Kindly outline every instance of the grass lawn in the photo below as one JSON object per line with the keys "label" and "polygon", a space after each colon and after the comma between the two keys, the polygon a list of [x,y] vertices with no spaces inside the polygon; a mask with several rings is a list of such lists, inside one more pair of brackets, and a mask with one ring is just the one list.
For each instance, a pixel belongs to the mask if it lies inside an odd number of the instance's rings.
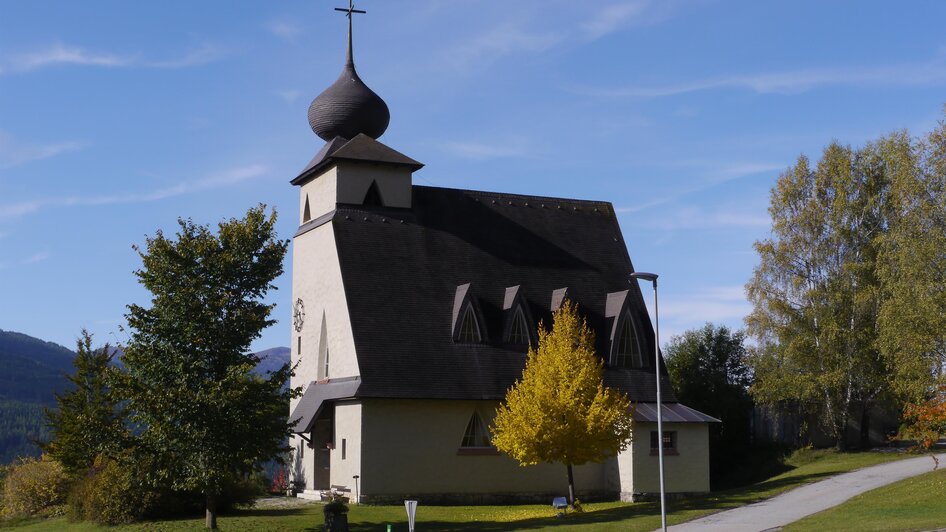
{"label": "grass lawn", "polygon": [[833,530],[847,530],[870,531],[893,530],[901,531],[912,530],[928,530],[946,526],[946,470],[941,469],[926,474],[901,481],[876,489],[855,497],[843,504],[816,514],[785,527],[784,531]]}
{"label": "grass lawn", "polygon": [[[566,519],[555,518],[556,512],[546,505],[488,506],[419,506],[417,512],[418,527],[425,531],[456,531],[460,532],[522,530],[594,530],[649,531],[659,527],[659,505],[653,502],[631,503],[610,502],[586,504],[584,514],[570,513]],[[771,497],[794,487],[839,473],[904,457],[900,453],[838,453],[831,451],[800,450],[789,457],[785,464],[792,469],[759,483],[680,501],[668,501],[670,525],[705,515]],[[290,531],[321,530],[322,520],[321,505],[306,505],[293,508],[262,508],[242,510],[220,518],[218,524],[221,530],[257,530]],[[106,528],[84,523],[69,523],[64,517],[18,524],[17,529],[35,531],[137,530],[158,531],[199,530],[203,527],[203,519],[188,519],[142,523],[134,526]],[[377,506],[357,505],[350,508],[349,521],[352,532],[385,530],[389,522],[396,531],[407,531],[406,515],[403,506]]]}

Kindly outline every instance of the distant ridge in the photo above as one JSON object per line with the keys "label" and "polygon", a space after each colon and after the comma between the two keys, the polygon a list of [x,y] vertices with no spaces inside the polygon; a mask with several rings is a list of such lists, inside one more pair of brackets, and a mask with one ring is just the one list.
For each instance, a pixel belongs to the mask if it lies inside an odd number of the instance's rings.
{"label": "distant ridge", "polygon": [[254,353],[261,358],[256,370],[263,375],[277,370],[290,361],[291,350],[287,347],[276,347]]}
{"label": "distant ridge", "polygon": [[48,434],[43,409],[55,404],[55,393],[64,391],[69,384],[65,375],[72,371],[73,352],[60,345],[17,332],[0,330],[0,420],[0,464],[8,463],[19,456],[36,455],[40,452],[33,442],[45,440]]}
{"label": "distant ridge", "polygon": [[[20,456],[36,456],[40,452],[34,441],[43,441],[49,438],[43,408],[55,406],[55,394],[65,391],[69,385],[66,375],[75,371],[71,363],[76,353],[58,344],[42,340],[22,333],[0,330],[0,464],[8,463]],[[276,347],[256,353],[261,359],[256,371],[264,375],[277,370],[290,360],[290,349],[286,347]],[[113,346],[114,363],[120,366],[121,348]]]}

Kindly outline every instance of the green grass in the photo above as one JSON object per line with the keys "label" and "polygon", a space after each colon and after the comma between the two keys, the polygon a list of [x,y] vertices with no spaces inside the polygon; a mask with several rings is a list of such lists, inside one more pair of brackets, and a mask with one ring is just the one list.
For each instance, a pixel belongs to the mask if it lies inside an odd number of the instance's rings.
{"label": "green grass", "polygon": [[[586,504],[584,514],[569,513],[566,519],[555,518],[556,512],[546,505],[488,506],[419,506],[417,512],[418,525],[425,531],[454,531],[458,532],[554,529],[561,532],[572,530],[633,531],[648,531],[659,527],[659,505],[653,502],[629,503],[609,502]],[[839,473],[900,458],[898,453],[838,453],[831,451],[802,450],[795,453],[786,460],[787,471],[757,484],[718,492],[705,496],[669,502],[669,523],[674,524],[712,513],[771,497],[794,487]],[[321,530],[322,518],[321,505],[310,505],[299,508],[242,510],[220,518],[218,523],[221,530],[257,530],[290,531]],[[143,523],[135,526],[104,528],[85,523],[71,523],[61,518],[19,524],[18,530],[40,531],[49,530],[96,531],[100,530],[133,531],[165,531],[200,530],[203,525],[202,519],[186,519]],[[396,531],[407,531],[406,516],[403,506],[374,506],[360,505],[351,507],[349,521],[352,532],[383,531],[389,522]]]}
{"label": "green grass", "polygon": [[843,504],[813,515],[787,526],[783,530],[795,532],[814,530],[822,531],[829,530],[887,531],[928,530],[946,526],[946,470],[939,470],[901,481],[876,489],[855,497]]}

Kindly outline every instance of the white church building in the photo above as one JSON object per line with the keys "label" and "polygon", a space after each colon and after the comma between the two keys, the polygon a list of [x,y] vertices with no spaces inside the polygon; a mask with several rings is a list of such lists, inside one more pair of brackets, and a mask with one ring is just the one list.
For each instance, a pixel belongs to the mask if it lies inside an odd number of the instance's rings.
{"label": "white church building", "polygon": [[[292,474],[301,496],[314,498],[333,488],[347,488],[356,502],[382,503],[414,498],[427,503],[478,503],[538,500],[545,502],[568,491],[565,467],[557,463],[523,467],[491,446],[488,431],[497,406],[524,369],[528,346],[535,343],[538,322],[551,323],[551,314],[566,297],[575,302],[597,337],[596,353],[605,361],[605,384],[626,393],[635,405],[634,440],[626,451],[603,462],[575,467],[575,486],[580,499],[611,498],[630,500],[658,491],[656,446],[663,441],[668,493],[709,492],[708,423],[718,421],[677,402],[663,364],[654,368],[654,333],[639,287],[628,278],[634,269],[612,205],[605,202],[418,186],[412,176],[424,165],[378,141],[390,122],[387,105],[360,80],[353,63],[349,20],[348,57],[340,78],[312,102],[308,116],[312,129],[327,143],[291,183],[299,188],[299,227],[292,241],[292,363],[299,364],[291,386],[302,386],[305,394],[291,403],[289,421],[294,431]],[[656,437],[656,376],[661,377],[664,437]]]}

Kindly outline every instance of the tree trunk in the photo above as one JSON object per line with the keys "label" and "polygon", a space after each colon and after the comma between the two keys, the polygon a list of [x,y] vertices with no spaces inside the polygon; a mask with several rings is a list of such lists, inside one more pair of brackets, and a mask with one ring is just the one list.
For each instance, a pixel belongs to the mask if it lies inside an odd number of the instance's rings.
{"label": "tree trunk", "polygon": [[573,506],[575,501],[574,490],[573,470],[571,464],[567,464],[568,484],[568,494],[569,504]]}
{"label": "tree trunk", "polygon": [[869,449],[870,445],[870,410],[869,405],[865,403],[863,406],[860,424],[860,448],[863,450]]}
{"label": "tree trunk", "polygon": [[205,526],[209,529],[217,529],[217,501],[215,495],[208,493],[206,497],[206,515]]}

